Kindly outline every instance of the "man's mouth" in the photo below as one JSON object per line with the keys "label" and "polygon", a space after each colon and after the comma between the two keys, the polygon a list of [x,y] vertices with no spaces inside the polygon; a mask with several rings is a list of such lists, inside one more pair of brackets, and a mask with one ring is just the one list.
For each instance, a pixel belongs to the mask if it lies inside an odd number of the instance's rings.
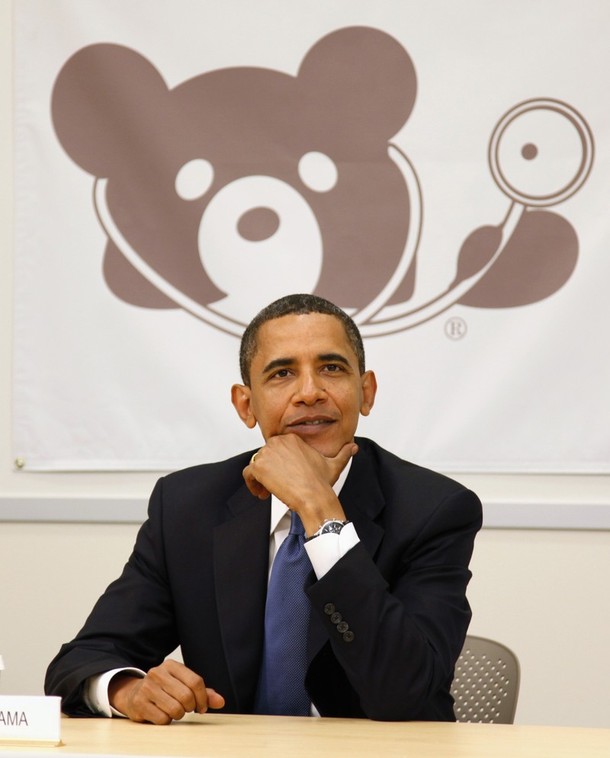
{"label": "man's mouth", "polygon": [[289,424],[288,428],[293,430],[312,429],[330,425],[334,423],[334,420],[329,418],[317,418],[313,419],[299,419]]}

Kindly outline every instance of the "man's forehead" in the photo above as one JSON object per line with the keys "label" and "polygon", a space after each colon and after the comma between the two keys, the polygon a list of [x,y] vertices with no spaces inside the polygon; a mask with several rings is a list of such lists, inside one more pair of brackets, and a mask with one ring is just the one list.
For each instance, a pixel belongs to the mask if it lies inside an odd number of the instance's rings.
{"label": "man's forehead", "polygon": [[311,313],[309,314],[291,314],[267,321],[259,329],[257,336],[257,348],[253,358],[282,353],[284,357],[297,357],[305,353],[321,356],[332,353],[339,353],[350,359],[356,358],[343,324],[336,316],[328,314]]}

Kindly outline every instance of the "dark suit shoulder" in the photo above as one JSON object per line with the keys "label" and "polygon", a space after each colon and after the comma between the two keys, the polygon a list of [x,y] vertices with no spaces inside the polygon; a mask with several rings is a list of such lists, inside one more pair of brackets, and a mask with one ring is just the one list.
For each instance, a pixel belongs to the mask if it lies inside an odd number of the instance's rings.
{"label": "dark suit shoulder", "polygon": [[202,519],[210,526],[226,519],[232,510],[236,512],[259,502],[247,491],[242,473],[254,451],[249,451],[219,462],[201,464],[170,473],[158,480],[150,498],[148,513],[149,518],[155,521],[160,517],[166,526],[186,528]]}
{"label": "dark suit shoulder", "polygon": [[473,520],[480,518],[481,504],[476,494],[457,481],[443,474],[403,459],[391,452],[386,450],[373,441],[366,438],[356,438],[359,448],[372,462],[385,503],[410,505],[415,507],[411,512],[417,512],[423,519],[440,505],[447,501],[456,502],[466,517],[466,511]]}
{"label": "dark suit shoulder", "polygon": [[160,480],[166,493],[181,492],[185,494],[205,492],[209,497],[219,497],[225,499],[235,492],[235,489],[243,484],[242,472],[255,450],[251,450],[237,455],[222,461],[200,464],[173,472],[165,476]]}
{"label": "dark suit shoulder", "polygon": [[355,438],[362,451],[368,453],[373,459],[381,476],[381,482],[404,481],[405,476],[415,486],[421,483],[428,488],[432,486],[440,493],[444,491],[448,493],[466,489],[462,484],[446,475],[406,460],[383,448],[375,442],[366,438]]}

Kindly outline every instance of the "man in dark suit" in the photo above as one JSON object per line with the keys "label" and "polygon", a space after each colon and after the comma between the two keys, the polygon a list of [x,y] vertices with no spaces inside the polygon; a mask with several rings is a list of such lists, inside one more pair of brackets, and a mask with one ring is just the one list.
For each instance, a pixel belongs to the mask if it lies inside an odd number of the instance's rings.
{"label": "man in dark suit", "polygon": [[[446,477],[397,458],[369,440],[354,437],[360,414],[368,416],[376,396],[376,376],[365,368],[362,341],[353,320],[329,302],[311,295],[291,295],[270,305],[253,320],[242,337],[240,360],[243,383],[232,387],[232,402],[247,427],[259,427],[266,443],[260,450],[178,472],[159,480],[151,497],[149,514],[122,575],[102,595],[76,639],[63,646],[46,673],[45,692],[63,696],[63,710],[74,715],[117,714],[141,721],[168,723],[190,711],[258,712],[261,663],[265,646],[265,606],[270,566],[288,529],[287,519],[296,512],[305,530],[307,554],[314,569],[305,591],[310,604],[304,685],[313,714],[393,720],[454,720],[450,685],[471,615],[465,594],[474,537],[481,524],[481,505],[476,495]],[[180,644],[184,663],[165,658]],[[290,630],[294,619],[286,617],[281,624]]]}

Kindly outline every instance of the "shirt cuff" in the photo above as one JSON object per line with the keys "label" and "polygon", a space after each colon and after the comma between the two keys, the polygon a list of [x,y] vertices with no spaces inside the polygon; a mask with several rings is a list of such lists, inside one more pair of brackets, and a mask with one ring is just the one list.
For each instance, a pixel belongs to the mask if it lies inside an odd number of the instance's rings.
{"label": "shirt cuff", "polygon": [[109,717],[115,716],[124,717],[126,716],[110,705],[108,693],[108,687],[112,678],[119,673],[130,673],[135,676],[143,678],[146,673],[138,669],[126,667],[113,669],[98,675],[93,676],[88,679],[85,686],[85,704],[94,712]]}
{"label": "shirt cuff", "polygon": [[350,522],[343,527],[339,533],[326,533],[305,542],[305,548],[317,578],[321,579],[347,552],[359,542],[358,536],[353,523]]}

